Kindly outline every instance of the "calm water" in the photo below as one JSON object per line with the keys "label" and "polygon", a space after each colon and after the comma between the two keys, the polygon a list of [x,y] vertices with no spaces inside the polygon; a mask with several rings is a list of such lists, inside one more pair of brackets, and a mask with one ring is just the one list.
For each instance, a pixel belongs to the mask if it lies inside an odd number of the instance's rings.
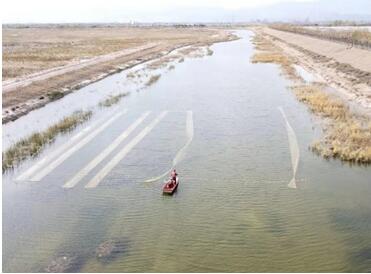
{"label": "calm water", "polygon": [[[15,178],[36,163],[38,159],[30,160],[14,172],[3,176],[3,271],[10,272],[42,271],[56,258],[63,256],[75,258],[71,271],[92,272],[194,272],[252,272],[371,271],[371,171],[369,167],[351,166],[335,161],[326,161],[310,152],[307,147],[318,135],[318,120],[307,111],[305,106],[297,102],[287,87],[290,83],[281,76],[278,66],[267,64],[251,64],[249,59],[253,51],[248,31],[240,31],[241,40],[213,45],[214,55],[198,59],[189,59],[182,63],[176,63],[176,68],[163,74],[155,85],[124,98],[118,106],[96,113],[91,124],[124,108],[129,110],[39,182],[15,182]],[[186,142],[186,115],[189,110],[193,111],[194,137],[182,162],[176,166],[182,180],[177,193],[172,197],[161,196],[162,181],[144,184],[145,180],[158,175],[170,168],[173,158]],[[152,111],[141,125],[106,158],[72,189],[61,188],[65,183],[107,147],[145,111]],[[89,189],[83,188],[116,154],[132,140],[164,110],[170,111],[127,155],[101,182],[96,188]],[[297,190],[286,187],[292,176],[290,153],[285,121],[278,110],[279,105],[283,108],[297,137],[300,149]],[[119,252],[106,261],[97,260],[94,249],[106,240],[118,242],[122,247]],[[115,86],[125,85],[126,79],[122,73],[103,80],[91,88],[93,94],[103,93]],[[42,157],[52,152],[69,140],[71,136],[64,136],[44,151]],[[90,93],[81,91],[69,96],[81,96]],[[71,97],[63,98],[65,105]]]}

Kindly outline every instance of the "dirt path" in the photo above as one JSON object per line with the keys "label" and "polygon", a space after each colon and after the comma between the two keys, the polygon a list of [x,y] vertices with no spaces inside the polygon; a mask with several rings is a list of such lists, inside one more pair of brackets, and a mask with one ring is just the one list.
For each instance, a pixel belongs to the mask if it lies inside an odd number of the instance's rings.
{"label": "dirt path", "polygon": [[293,43],[307,50],[312,51],[325,56],[332,58],[341,63],[345,63],[350,65],[356,68],[367,72],[371,72],[371,55],[370,51],[364,49],[354,48],[349,49],[349,46],[345,44],[315,38],[299,34],[297,34],[281,31],[275,30],[267,27],[264,31],[268,34],[272,35],[290,43]]}
{"label": "dirt path", "polygon": [[107,62],[115,59],[133,54],[144,50],[153,48],[160,43],[150,43],[145,45],[133,48],[125,49],[121,51],[95,57],[87,60],[71,62],[71,63],[67,65],[45,70],[39,72],[14,79],[3,81],[2,86],[2,93],[8,92],[14,90],[18,88],[25,87],[29,85],[38,81],[46,80],[52,77],[58,76],[66,73],[76,71],[84,68],[89,66],[96,65],[103,62]]}

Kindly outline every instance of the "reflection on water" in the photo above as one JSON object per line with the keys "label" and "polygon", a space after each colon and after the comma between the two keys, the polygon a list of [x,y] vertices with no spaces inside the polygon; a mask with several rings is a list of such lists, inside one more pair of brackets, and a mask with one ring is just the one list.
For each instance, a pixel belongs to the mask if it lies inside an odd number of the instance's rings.
{"label": "reflection on water", "polygon": [[[371,173],[370,168],[344,165],[337,161],[327,161],[312,154],[307,148],[314,137],[312,117],[286,88],[288,82],[281,77],[277,66],[269,64],[250,64],[249,58],[253,50],[247,31],[241,31],[242,40],[213,45],[214,55],[199,59],[187,60],[162,77],[158,83],[122,102],[116,108],[128,108],[129,112],[38,183],[14,183],[12,179],[24,170],[3,176],[3,271],[43,271],[60,257],[70,258],[71,269],[84,272],[193,271],[233,272],[298,271],[370,271],[371,186],[369,180]],[[74,188],[65,190],[62,185],[106,147],[143,113],[152,110],[149,121],[165,110],[171,111],[112,171],[97,188],[86,190],[84,186],[129,140],[125,141],[115,152]],[[194,137],[183,160],[176,166],[182,180],[176,195],[169,197],[161,195],[162,182],[144,183],[146,179],[156,176],[171,167],[174,156],[187,143],[186,124],[188,109],[193,111]],[[292,177],[292,167],[285,123],[277,106],[282,106],[298,139],[300,158],[297,174],[297,189],[289,189],[286,184]],[[69,138],[65,136],[44,152],[48,153]],[[96,254],[102,247],[107,260],[101,260]],[[116,243],[120,247],[116,253],[111,245]],[[28,161],[22,169],[32,166],[33,161]],[[131,138],[140,132],[141,128],[134,132]]]}

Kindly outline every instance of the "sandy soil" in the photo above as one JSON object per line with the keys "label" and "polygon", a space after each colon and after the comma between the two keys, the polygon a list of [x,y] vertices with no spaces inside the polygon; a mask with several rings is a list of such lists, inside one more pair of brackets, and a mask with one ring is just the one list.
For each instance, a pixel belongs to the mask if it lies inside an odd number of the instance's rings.
{"label": "sandy soil", "polygon": [[341,96],[351,102],[354,102],[362,108],[365,113],[371,116],[371,51],[357,48],[348,49],[347,45],[330,41],[323,40],[302,35],[275,30],[268,28],[256,28],[254,30],[265,35],[265,37],[269,37],[272,42],[282,48],[285,53],[295,59],[296,63],[325,81],[331,87],[337,90]]}
{"label": "sandy soil", "polygon": [[[228,30],[204,28],[173,28],[169,27],[155,28],[131,28],[127,27],[85,28],[77,27],[73,28],[43,28],[3,29],[3,92],[2,96],[3,102],[3,123],[14,120],[34,109],[40,107],[53,100],[83,86],[99,80],[111,74],[155,58],[159,58],[178,48],[191,45],[202,46],[218,42],[230,40],[238,38]],[[51,97],[49,93],[58,94]]]}
{"label": "sandy soil", "polygon": [[148,43],[146,45],[128,49],[121,50],[121,51],[99,56],[84,60],[72,62],[63,66],[56,67],[49,69],[44,70],[34,73],[8,80],[3,81],[2,86],[2,93],[7,92],[23,87],[25,87],[35,82],[45,80],[55,76],[61,75],[66,73],[75,71],[94,65],[99,65],[99,63],[107,62],[112,60],[148,49],[153,48],[160,43]]}

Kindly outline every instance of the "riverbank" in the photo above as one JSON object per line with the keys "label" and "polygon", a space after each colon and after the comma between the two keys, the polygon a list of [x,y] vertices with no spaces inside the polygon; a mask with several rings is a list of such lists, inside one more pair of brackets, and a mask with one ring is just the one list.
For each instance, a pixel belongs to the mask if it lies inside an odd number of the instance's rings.
{"label": "riverbank", "polygon": [[347,101],[356,104],[362,109],[361,111],[370,116],[371,112],[371,51],[357,48],[350,48],[346,44],[329,41],[298,34],[290,33],[269,28],[256,28],[255,31],[262,34],[274,44],[281,48],[285,54],[295,59],[295,63],[301,66],[311,73],[315,75],[329,86],[337,90],[340,96]]}
{"label": "riverbank", "polygon": [[[305,103],[313,113],[323,117],[323,135],[321,140],[315,142],[310,146],[312,150],[326,158],[339,158],[343,161],[365,163],[371,163],[371,131],[370,114],[371,108],[370,71],[364,62],[371,58],[371,51],[357,49],[346,51],[339,55],[339,50],[343,45],[300,35],[264,28],[255,28],[254,44],[257,51],[252,58],[253,63],[274,63],[280,65],[283,73],[294,82],[291,87],[299,101]],[[312,76],[310,81],[305,79],[302,71]],[[339,63],[344,62],[349,59],[350,63]],[[358,54],[359,58],[351,59]],[[348,73],[344,71],[345,67]]]}
{"label": "riverbank", "polygon": [[[189,46],[205,46],[218,42],[238,39],[229,31],[219,29],[191,28],[186,29],[168,28],[89,28],[82,30],[78,28],[57,28],[37,29],[36,33],[40,33],[40,37],[29,37],[34,29],[4,29],[3,60],[4,73],[3,90],[3,123],[15,120],[34,109],[41,107],[52,101],[56,100],[75,90],[100,80],[110,75],[148,61],[162,57],[179,48]],[[33,47],[27,48],[31,43]]]}

